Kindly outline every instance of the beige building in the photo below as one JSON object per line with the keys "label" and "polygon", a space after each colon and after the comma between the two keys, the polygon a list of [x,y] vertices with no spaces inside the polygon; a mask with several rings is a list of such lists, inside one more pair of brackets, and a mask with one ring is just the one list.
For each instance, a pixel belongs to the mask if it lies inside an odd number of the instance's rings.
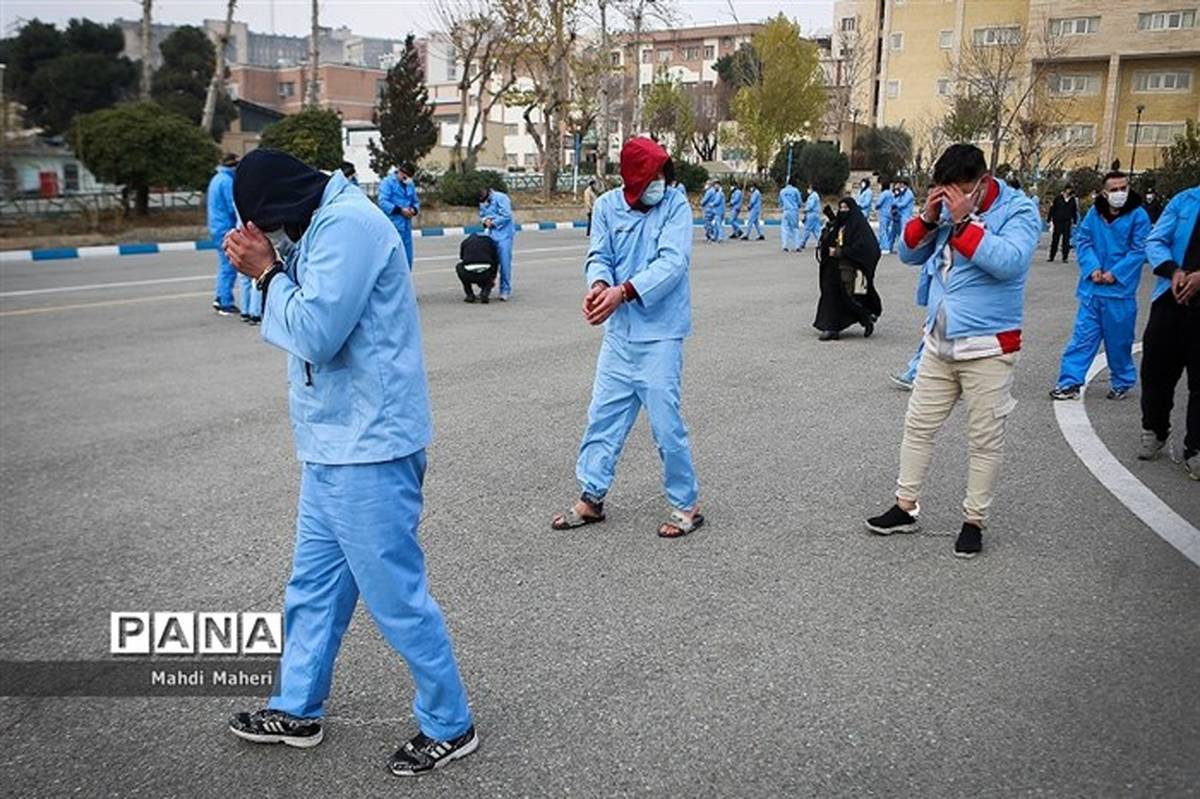
{"label": "beige building", "polygon": [[[1031,147],[1015,127],[1002,140],[1002,159],[1017,164],[1021,149],[1035,152],[1042,166],[1098,164],[1104,168],[1115,158],[1128,169],[1138,139],[1137,167],[1153,167],[1162,149],[1181,133],[1187,120],[1200,118],[1200,4],[1195,0],[845,0],[837,0],[834,13],[835,49],[850,41],[865,65],[849,101],[857,114],[876,125],[902,126],[911,133],[916,146],[938,144],[935,129],[958,97],[969,98],[979,54],[1006,50],[1017,55],[1006,86],[1008,108],[1021,109],[1016,116],[1054,127]],[[986,150],[990,144],[990,135],[979,140]]]}

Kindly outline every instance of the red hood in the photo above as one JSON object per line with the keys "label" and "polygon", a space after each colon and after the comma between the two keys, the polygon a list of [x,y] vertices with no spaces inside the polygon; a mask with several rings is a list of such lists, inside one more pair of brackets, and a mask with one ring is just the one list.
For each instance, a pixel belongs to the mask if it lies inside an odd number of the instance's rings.
{"label": "red hood", "polygon": [[623,181],[623,190],[625,199],[630,206],[638,204],[642,193],[669,159],[669,154],[657,143],[646,137],[634,137],[627,141],[622,149],[620,157],[620,170]]}

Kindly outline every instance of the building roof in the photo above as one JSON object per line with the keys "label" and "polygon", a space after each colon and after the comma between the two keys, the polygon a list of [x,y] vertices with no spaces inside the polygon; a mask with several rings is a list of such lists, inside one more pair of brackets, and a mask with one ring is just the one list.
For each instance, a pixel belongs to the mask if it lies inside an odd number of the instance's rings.
{"label": "building roof", "polygon": [[[732,36],[751,36],[766,26],[762,23],[756,23],[710,25],[642,31],[639,42],[644,43],[668,42]],[[616,37],[630,45],[634,40],[634,36],[630,33],[624,33]]]}
{"label": "building roof", "polygon": [[282,118],[287,115],[283,112],[271,107],[262,105],[245,99],[240,98],[233,100],[235,106],[277,118]]}

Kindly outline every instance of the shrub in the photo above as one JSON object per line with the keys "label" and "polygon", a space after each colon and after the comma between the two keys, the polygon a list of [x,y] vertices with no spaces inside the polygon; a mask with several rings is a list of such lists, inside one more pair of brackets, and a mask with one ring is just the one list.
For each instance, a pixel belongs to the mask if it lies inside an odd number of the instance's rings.
{"label": "shrub", "polygon": [[785,142],[773,159],[769,168],[769,176],[776,186],[780,188],[784,186],[787,175],[787,160],[789,143],[792,147],[792,165],[791,176],[794,178],[799,176],[798,164],[800,155],[806,145],[805,141],[796,141],[791,143]]}
{"label": "shrub", "polygon": [[821,142],[805,146],[795,160],[794,171],[803,180],[811,183],[814,189],[822,195],[841,195],[845,188],[850,173],[849,158],[832,144]]}
{"label": "shrub", "polygon": [[676,177],[689,193],[694,193],[700,191],[709,179],[710,175],[706,168],[701,165],[680,160],[676,160],[674,164]]}
{"label": "shrub", "polygon": [[503,174],[489,170],[473,170],[465,172],[450,171],[440,176],[437,182],[437,193],[441,200],[448,205],[473,207],[478,205],[478,192],[486,187],[506,193],[507,187]]}

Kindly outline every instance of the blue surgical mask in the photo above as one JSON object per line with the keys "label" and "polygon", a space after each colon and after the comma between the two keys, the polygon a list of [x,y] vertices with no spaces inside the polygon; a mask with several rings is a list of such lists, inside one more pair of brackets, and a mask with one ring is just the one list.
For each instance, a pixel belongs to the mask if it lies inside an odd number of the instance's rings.
{"label": "blue surgical mask", "polygon": [[665,195],[666,185],[664,179],[658,179],[651,182],[642,193],[640,199],[643,204],[647,206],[653,206],[661,202]]}

